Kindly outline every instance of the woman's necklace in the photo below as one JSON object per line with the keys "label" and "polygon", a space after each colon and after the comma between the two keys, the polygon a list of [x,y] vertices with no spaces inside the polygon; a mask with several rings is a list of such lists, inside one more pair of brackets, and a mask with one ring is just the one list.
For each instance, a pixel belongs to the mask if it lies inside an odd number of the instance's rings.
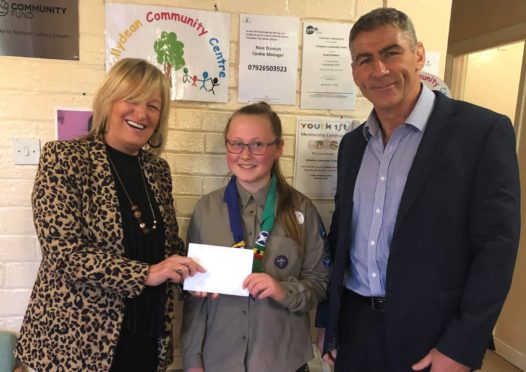
{"label": "woman's necklace", "polygon": [[[126,189],[122,180],[119,175],[110,155],[108,155],[109,162],[113,169],[121,186],[124,191],[131,206],[132,215],[138,222],[140,228],[144,234],[149,234],[150,230],[146,224],[146,223],[142,221],[142,214],[137,204],[133,203]],[[147,188],[142,169],[142,164],[139,155],[138,157],[139,169],[145,190],[147,198],[152,215],[153,222],[151,229],[156,231],[157,227],[157,222],[156,218],[150,198]]]}

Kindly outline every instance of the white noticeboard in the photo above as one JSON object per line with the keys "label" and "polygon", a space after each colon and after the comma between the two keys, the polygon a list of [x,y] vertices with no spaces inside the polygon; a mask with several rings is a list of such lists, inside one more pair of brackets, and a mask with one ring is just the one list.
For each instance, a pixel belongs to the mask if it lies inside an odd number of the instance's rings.
{"label": "white noticeboard", "polygon": [[326,118],[299,118],[297,122],[296,145],[296,153],[294,175],[294,187],[301,192],[311,197],[319,198],[332,199],[336,193],[337,169],[337,157],[340,141],[345,134],[360,124],[359,120],[348,119]]}
{"label": "white noticeboard", "polygon": [[106,15],[105,27],[106,43],[106,70],[110,69],[116,62],[125,57],[144,58],[161,69],[171,83],[171,100],[188,100],[210,102],[228,102],[230,29],[230,15],[226,13],[202,11],[191,9],[142,5],[107,3],[105,7]]}
{"label": "white noticeboard", "polygon": [[426,51],[426,59],[425,63],[423,67],[423,71],[431,74],[437,76],[439,73],[439,69],[440,53],[436,52],[432,52]]}
{"label": "white noticeboard", "polygon": [[296,101],[297,71],[298,65],[298,43],[299,19],[295,17],[268,16],[240,14],[240,49],[238,102],[248,102],[265,101],[271,104],[287,104],[294,105]]}
{"label": "white noticeboard", "polygon": [[352,75],[351,66],[352,61],[348,45],[349,32],[352,26],[351,24],[335,23],[325,23],[303,22],[303,51],[301,97],[301,108],[308,109],[326,109],[355,110],[356,90]]}

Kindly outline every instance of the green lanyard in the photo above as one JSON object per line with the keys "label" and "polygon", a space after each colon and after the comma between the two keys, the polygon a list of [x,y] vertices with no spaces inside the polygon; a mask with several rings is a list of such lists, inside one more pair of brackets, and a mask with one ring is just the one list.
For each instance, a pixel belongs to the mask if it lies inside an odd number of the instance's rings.
{"label": "green lanyard", "polygon": [[[267,240],[271,233],[275,222],[276,197],[277,193],[277,181],[275,176],[272,175],[270,187],[266,197],[261,224],[260,225],[260,232],[257,238],[253,249],[254,253],[253,267],[252,272],[263,272],[262,260],[264,255]],[[243,235],[243,231],[239,206],[237,185],[235,176],[232,176],[225,191],[224,200],[227,204],[229,215],[229,221],[231,230],[235,241],[232,247],[247,247]]]}

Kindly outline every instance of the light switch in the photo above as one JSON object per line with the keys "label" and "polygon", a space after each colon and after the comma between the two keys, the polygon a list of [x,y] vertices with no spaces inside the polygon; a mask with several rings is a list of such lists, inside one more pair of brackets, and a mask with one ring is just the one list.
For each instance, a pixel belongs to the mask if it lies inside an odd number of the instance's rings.
{"label": "light switch", "polygon": [[27,164],[31,164],[33,165],[38,164],[40,155],[40,140],[37,138],[27,138],[23,139],[13,139],[14,148],[14,152],[15,164],[20,165]]}

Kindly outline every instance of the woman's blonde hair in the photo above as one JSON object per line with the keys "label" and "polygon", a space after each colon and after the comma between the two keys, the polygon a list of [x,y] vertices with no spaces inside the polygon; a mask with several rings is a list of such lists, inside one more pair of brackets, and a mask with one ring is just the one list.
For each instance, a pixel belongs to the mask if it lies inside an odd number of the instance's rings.
{"label": "woman's blonde hair", "polygon": [[[279,163],[279,159],[275,159],[272,166],[271,173],[276,176],[277,184],[277,194],[278,192],[276,218],[284,224],[286,230],[292,239],[298,243],[300,256],[303,255],[303,239],[299,224],[295,215],[295,202],[297,191],[288,184],[281,170]],[[281,121],[277,113],[273,111],[269,104],[265,102],[259,102],[242,107],[234,112],[229,119],[224,131],[224,138],[227,139],[228,130],[233,119],[240,115],[257,115],[266,118],[271,124],[272,131],[281,144],[283,143],[282,134],[282,126]]]}
{"label": "woman's blonde hair", "polygon": [[149,101],[155,94],[159,93],[161,102],[159,122],[156,129],[144,147],[144,150],[157,154],[161,153],[166,143],[170,105],[170,88],[168,80],[159,69],[143,59],[125,58],[115,64],[111,69],[103,81],[93,100],[92,115],[92,125],[88,136],[104,136],[106,129],[106,123],[114,103],[120,100],[140,103]]}

